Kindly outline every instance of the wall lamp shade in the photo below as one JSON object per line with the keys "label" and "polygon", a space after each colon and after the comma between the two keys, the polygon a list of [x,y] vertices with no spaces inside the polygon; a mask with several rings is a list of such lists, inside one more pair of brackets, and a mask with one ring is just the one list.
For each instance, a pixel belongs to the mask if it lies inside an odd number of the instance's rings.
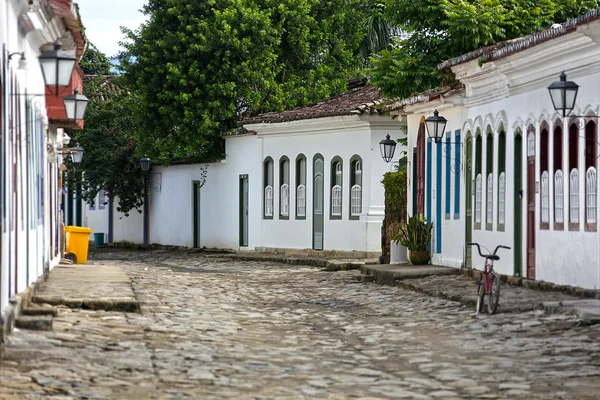
{"label": "wall lamp shade", "polygon": [[390,134],[386,134],[386,139],[383,140],[379,143],[380,147],[381,155],[383,159],[386,163],[389,163],[393,158],[396,146],[396,142],[395,141],[390,139]]}
{"label": "wall lamp shade", "polygon": [[70,152],[71,159],[74,164],[78,164],[82,162],[83,155],[84,149],[79,146],[77,143],[77,147],[72,148]]}
{"label": "wall lamp shade", "polygon": [[427,129],[428,135],[435,143],[437,143],[442,140],[445,129],[446,123],[447,125],[447,120],[443,116],[439,116],[438,110],[434,110],[434,115],[429,117],[425,120],[425,124]]}
{"label": "wall lamp shade", "polygon": [[148,172],[150,168],[151,160],[151,159],[146,156],[143,156],[139,161],[141,169],[144,172]]}
{"label": "wall lamp shade", "polygon": [[563,70],[560,76],[560,80],[551,84],[548,88],[554,109],[565,117],[572,111],[575,105],[579,87],[574,81],[567,81],[567,77]]}
{"label": "wall lamp shade", "polygon": [[58,95],[58,86],[68,86],[71,81],[72,73],[76,63],[76,57],[67,52],[60,50],[63,46],[59,39],[54,44],[54,50],[49,51],[45,51],[38,57],[46,86],[56,86],[56,95]]}
{"label": "wall lamp shade", "polygon": [[76,87],[74,90],[74,94],[68,95],[63,98],[67,119],[78,120],[83,120],[85,113],[89,100],[86,96],[79,94],[79,91]]}

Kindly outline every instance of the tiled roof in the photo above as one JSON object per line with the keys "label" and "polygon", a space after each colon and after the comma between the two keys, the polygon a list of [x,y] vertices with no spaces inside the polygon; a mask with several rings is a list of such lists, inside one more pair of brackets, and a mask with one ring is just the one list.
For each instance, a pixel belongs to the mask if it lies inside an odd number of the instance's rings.
{"label": "tiled roof", "polygon": [[600,7],[578,17],[569,20],[561,24],[555,24],[551,28],[522,37],[502,42],[486,47],[481,48],[454,58],[448,60],[438,65],[438,69],[444,69],[464,63],[478,58],[483,62],[491,61],[503,58],[525,49],[530,48],[547,41],[573,31],[577,26],[585,24],[600,18]]}
{"label": "tiled roof", "polygon": [[[81,58],[85,49],[86,41],[83,34],[83,25],[80,17],[78,4],[73,4],[73,0],[48,0],[48,3],[52,11],[55,16],[63,18],[66,28],[71,32],[76,45],[76,55],[78,60]],[[72,10],[73,7],[74,13]]]}
{"label": "tiled roof", "polygon": [[280,112],[270,112],[261,114],[257,116],[244,119],[240,122],[240,125],[259,123],[276,123],[317,118],[337,116],[359,114],[368,112],[373,113],[377,112],[377,107],[383,103],[383,96],[378,88],[371,85],[367,85],[353,89],[340,95],[317,103]]}
{"label": "tiled roof", "polygon": [[447,86],[431,89],[408,98],[397,100],[383,107],[383,112],[388,112],[400,109],[408,105],[432,101],[442,97],[447,97],[463,90],[464,85],[459,82],[451,86]]}

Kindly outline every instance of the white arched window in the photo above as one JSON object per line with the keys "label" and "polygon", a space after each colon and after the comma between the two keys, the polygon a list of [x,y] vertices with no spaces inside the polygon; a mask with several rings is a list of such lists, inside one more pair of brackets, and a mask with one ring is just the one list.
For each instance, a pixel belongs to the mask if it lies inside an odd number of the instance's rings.
{"label": "white arched window", "polygon": [[481,174],[478,174],[476,178],[475,189],[475,223],[481,223],[482,203],[482,178]]}
{"label": "white arched window", "polygon": [[563,179],[563,175],[562,170],[556,170],[554,178],[554,214],[556,223],[564,223],[564,212],[563,214],[564,206],[564,200]]}
{"label": "white arched window", "polygon": [[331,200],[332,208],[331,212],[333,216],[341,216],[342,212],[342,187],[339,185],[335,185],[332,189],[332,198]]}
{"label": "white arched window", "polygon": [[487,183],[487,194],[486,205],[487,203],[486,210],[486,223],[488,224],[492,224],[493,222],[493,176],[490,172],[490,174],[488,174]]}
{"label": "white arched window", "polygon": [[289,216],[289,184],[285,183],[281,186],[280,190],[281,208],[281,215],[284,216]]}
{"label": "white arched window", "polygon": [[544,171],[541,176],[541,222],[549,223],[549,176],[548,171]]}
{"label": "white arched window", "polygon": [[586,223],[590,223],[592,224],[597,222],[597,172],[594,166],[587,168],[586,175]]}
{"label": "white arched window", "polygon": [[351,189],[351,208],[350,206],[351,216],[358,217],[362,212],[362,168],[361,161],[357,160],[352,163]]}
{"label": "white arched window", "polygon": [[265,187],[265,216],[273,217],[273,187],[269,185]]}
{"label": "white arched window", "polygon": [[506,181],[505,172],[501,172],[499,176],[498,185],[498,224],[505,224],[505,203]]}
{"label": "white arched window", "polygon": [[302,217],[306,216],[306,187],[304,184],[300,184],[297,188],[296,200],[297,204],[297,216]]}
{"label": "white arched window", "polygon": [[569,180],[569,208],[570,212],[569,217],[569,222],[574,224],[579,223],[579,177],[577,169],[572,169],[570,173]]}

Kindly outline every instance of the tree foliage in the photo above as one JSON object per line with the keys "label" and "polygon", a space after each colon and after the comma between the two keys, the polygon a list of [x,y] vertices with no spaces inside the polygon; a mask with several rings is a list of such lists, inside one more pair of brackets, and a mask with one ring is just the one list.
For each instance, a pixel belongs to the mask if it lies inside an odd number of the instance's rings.
{"label": "tree foliage", "polygon": [[383,0],[386,5],[386,15],[390,22],[405,31],[408,37],[397,41],[391,49],[384,50],[373,58],[372,62],[374,66],[372,77],[373,82],[384,89],[385,93],[391,96],[404,97],[450,82],[452,78],[448,71],[439,71],[436,66],[441,62],[487,45],[529,34],[549,27],[556,22],[562,22],[599,6],[598,0],[387,0]]}
{"label": "tree foliage", "polygon": [[118,198],[117,210],[127,215],[134,209],[140,209],[143,204],[144,182],[138,160],[140,156],[136,148],[136,139],[137,124],[131,110],[135,108],[138,98],[119,84],[118,77],[108,78],[97,77],[85,84],[84,92],[90,100],[85,117],[85,129],[70,134],[73,138],[72,142],[77,142],[85,150],[82,162],[78,165],[69,164],[69,174],[84,178],[75,180],[82,184],[82,198],[87,202],[92,203],[101,189],[107,193],[107,198]]}
{"label": "tree foliage", "polygon": [[360,54],[358,50],[364,36],[362,25],[365,16],[358,11],[365,0],[192,0],[184,2],[177,0],[151,0],[143,9],[149,20],[136,31],[124,30],[127,40],[123,44],[126,49],[120,60],[128,81],[140,97],[140,106],[136,111],[140,132],[140,144],[151,158],[168,162],[181,157],[194,157],[201,161],[209,161],[222,156],[223,150],[220,136],[228,130],[234,128],[242,115],[253,115],[261,112],[281,110],[317,101],[345,90],[349,71],[359,63]]}
{"label": "tree foliage", "polygon": [[79,64],[85,75],[107,75],[111,74],[111,64],[107,56],[98,49],[93,43],[89,42],[86,50]]}

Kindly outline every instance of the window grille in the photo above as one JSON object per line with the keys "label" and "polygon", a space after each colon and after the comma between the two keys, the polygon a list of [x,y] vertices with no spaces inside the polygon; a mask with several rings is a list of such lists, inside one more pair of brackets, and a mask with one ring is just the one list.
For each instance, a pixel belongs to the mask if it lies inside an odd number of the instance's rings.
{"label": "window grille", "polygon": [[361,214],[362,210],[362,189],[360,185],[354,185],[351,190],[351,215],[353,216],[357,216]]}
{"label": "window grille", "polygon": [[332,206],[332,210],[331,212],[333,216],[341,216],[342,212],[342,187],[339,185],[335,185],[332,189],[332,197],[331,201]]}
{"label": "window grille", "polygon": [[592,224],[597,222],[597,173],[596,168],[592,166],[587,169],[586,176],[586,223],[590,223]]}
{"label": "window grille", "polygon": [[579,223],[579,178],[577,169],[572,169],[570,173],[569,182],[569,207],[570,212],[569,217],[569,223]]}
{"label": "window grille", "polygon": [[541,222],[549,223],[549,175],[548,171],[544,171],[541,176]]}
{"label": "window grille", "polygon": [[563,175],[562,170],[556,170],[554,178],[554,207],[555,223],[564,223],[564,216],[563,212],[564,208],[564,202],[563,179]]}
{"label": "window grille", "polygon": [[486,210],[486,223],[488,224],[492,224],[493,222],[493,176],[491,173],[488,175],[487,182],[487,197],[486,201],[487,205]]}
{"label": "window grille", "polygon": [[478,174],[476,178],[476,182],[475,187],[476,185],[475,202],[475,223],[481,223],[482,193],[481,194],[482,188],[482,178],[481,174]]}
{"label": "window grille", "polygon": [[281,185],[280,189],[281,207],[281,215],[284,216],[288,216],[289,214],[289,186],[286,182],[285,184]]}
{"label": "window grille", "polygon": [[304,184],[300,184],[297,188],[296,203],[297,201],[297,216],[302,217],[306,216],[306,187]]}
{"label": "window grille", "polygon": [[265,187],[265,216],[273,216],[273,187],[269,185],[269,186]]}
{"label": "window grille", "polygon": [[499,175],[498,186],[499,197],[498,200],[498,220],[499,224],[505,224],[505,191],[506,181],[505,172],[503,172]]}

